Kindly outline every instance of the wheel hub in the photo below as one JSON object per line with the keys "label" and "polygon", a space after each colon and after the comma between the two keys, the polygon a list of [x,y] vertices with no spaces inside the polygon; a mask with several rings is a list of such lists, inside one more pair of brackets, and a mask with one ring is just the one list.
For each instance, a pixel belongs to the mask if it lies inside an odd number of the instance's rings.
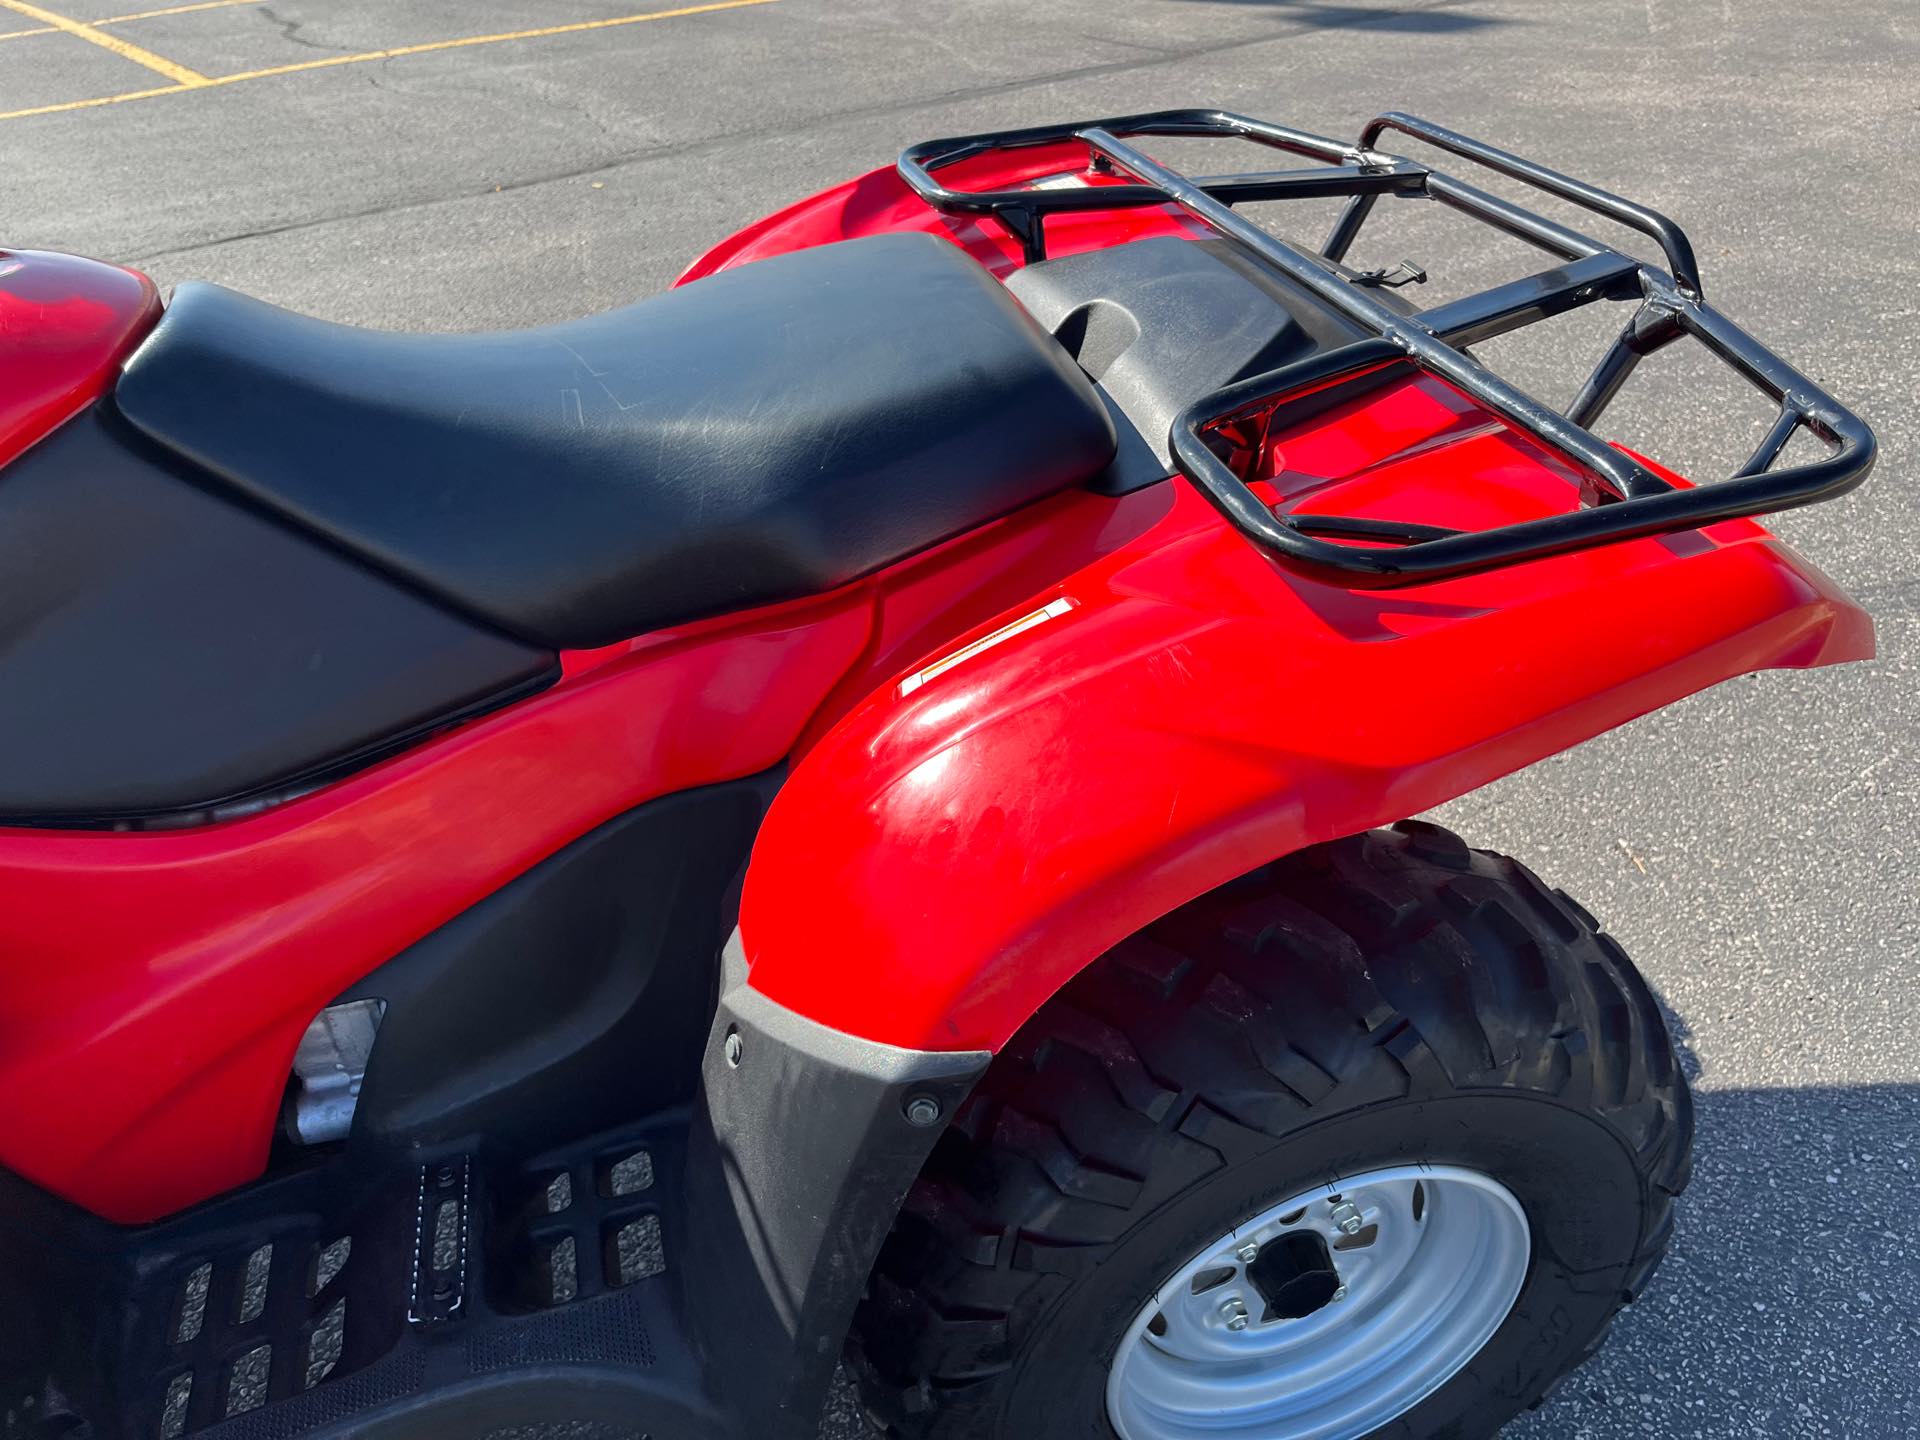
{"label": "wheel hub", "polygon": [[1266,1303],[1262,1322],[1304,1318],[1332,1302],[1341,1285],[1326,1239],[1315,1230],[1286,1232],[1260,1248],[1256,1258],[1245,1266],[1246,1279]]}
{"label": "wheel hub", "polygon": [[1530,1232],[1522,1207],[1503,1186],[1476,1171],[1416,1166],[1369,1172],[1286,1200],[1252,1217],[1193,1256],[1141,1308],[1116,1352],[1107,1389],[1109,1418],[1122,1440],[1354,1440],[1401,1416],[1459,1372],[1498,1330],[1520,1292],[1531,1258]]}

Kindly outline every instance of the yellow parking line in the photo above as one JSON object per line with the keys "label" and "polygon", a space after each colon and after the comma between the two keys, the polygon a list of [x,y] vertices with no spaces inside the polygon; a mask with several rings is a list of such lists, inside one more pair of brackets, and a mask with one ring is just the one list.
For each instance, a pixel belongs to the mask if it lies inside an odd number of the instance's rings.
{"label": "yellow parking line", "polygon": [[183,88],[199,87],[210,83],[206,76],[80,21],[74,20],[20,0],[0,0],[0,8],[4,8],[90,42],[167,77]]}
{"label": "yellow parking line", "polygon": [[157,88],[71,102],[65,102],[0,113],[0,121],[51,113],[113,105],[165,95],[184,93],[204,86],[171,85]]}
{"label": "yellow parking line", "polygon": [[[708,3],[637,15],[441,41],[343,55],[215,77],[184,71],[195,78],[172,86],[1,112],[0,121],[99,107],[281,75],[437,51],[591,31],[774,3],[779,0],[714,0]],[[24,11],[33,9],[21,0],[0,0],[0,7]],[[70,20],[58,28],[89,29]],[[100,35],[102,43],[114,38]]]}
{"label": "yellow parking line", "polygon": [[776,0],[714,0],[714,2],[659,12],[418,44],[368,52],[336,56],[218,77],[211,83],[222,84],[423,53],[598,30],[640,23],[771,3]]}
{"label": "yellow parking line", "polygon": [[[85,23],[95,26],[113,25],[154,18],[243,5],[260,5],[264,0],[197,0],[199,2],[94,19]],[[43,35],[63,33],[54,26],[46,25],[40,27],[0,33],[0,41]]]}
{"label": "yellow parking line", "polygon": [[116,24],[234,6],[262,4],[265,0],[198,0],[198,2],[111,16],[89,22],[95,25]]}

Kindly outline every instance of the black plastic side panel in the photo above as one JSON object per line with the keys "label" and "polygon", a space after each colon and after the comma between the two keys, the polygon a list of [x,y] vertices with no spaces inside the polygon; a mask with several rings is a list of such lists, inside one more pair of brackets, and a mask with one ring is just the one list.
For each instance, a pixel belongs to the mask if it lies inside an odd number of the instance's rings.
{"label": "black plastic side panel", "polygon": [[382,998],[387,1005],[358,1103],[350,1145],[365,1163],[396,1162],[412,1151],[472,1137],[490,1150],[524,1156],[692,1099],[716,991],[716,959],[730,920],[727,900],[781,772],[670,795],[637,808],[592,832],[393,959],[341,998]]}
{"label": "black plastic side panel", "polygon": [[462,620],[291,530],[205,491],[102,407],[75,418],[0,473],[0,824],[101,824],[173,815],[184,819],[251,795],[298,788],[405,743],[425,730],[534,689],[554,674],[554,656]]}
{"label": "black plastic side panel", "polygon": [[96,1384],[112,1339],[96,1332],[103,1316],[112,1316],[117,1299],[109,1259],[116,1243],[114,1228],[33,1186],[8,1171],[0,1170],[0,1440],[38,1440],[43,1433],[60,1434],[66,1393]]}
{"label": "black plastic side panel", "polygon": [[1228,384],[1361,339],[1367,333],[1225,241],[1161,237],[1032,264],[1009,277],[1008,286],[1040,323],[1057,337],[1095,381],[1104,398],[1130,422],[1136,435],[1122,435],[1118,459],[1096,488],[1118,494],[1171,474],[1169,436],[1173,420],[1189,403]]}

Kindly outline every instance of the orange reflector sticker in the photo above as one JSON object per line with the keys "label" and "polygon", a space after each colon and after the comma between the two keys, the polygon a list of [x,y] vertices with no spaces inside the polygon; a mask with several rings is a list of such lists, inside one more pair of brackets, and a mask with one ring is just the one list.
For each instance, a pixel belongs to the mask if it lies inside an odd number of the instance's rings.
{"label": "orange reflector sticker", "polygon": [[1062,597],[1041,608],[1029,613],[911,675],[900,683],[899,695],[905,697],[935,678],[965,661],[1018,635],[1065,614],[1078,603],[1069,597]]}

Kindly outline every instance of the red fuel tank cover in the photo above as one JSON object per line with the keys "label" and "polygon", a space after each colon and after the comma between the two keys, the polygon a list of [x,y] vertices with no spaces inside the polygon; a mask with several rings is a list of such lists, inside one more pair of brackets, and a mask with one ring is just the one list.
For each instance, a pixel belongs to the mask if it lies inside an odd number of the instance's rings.
{"label": "red fuel tank cover", "polygon": [[162,309],[155,285],[146,276],[111,264],[58,253],[0,250],[0,465],[8,462],[109,389],[119,364],[156,322]]}

